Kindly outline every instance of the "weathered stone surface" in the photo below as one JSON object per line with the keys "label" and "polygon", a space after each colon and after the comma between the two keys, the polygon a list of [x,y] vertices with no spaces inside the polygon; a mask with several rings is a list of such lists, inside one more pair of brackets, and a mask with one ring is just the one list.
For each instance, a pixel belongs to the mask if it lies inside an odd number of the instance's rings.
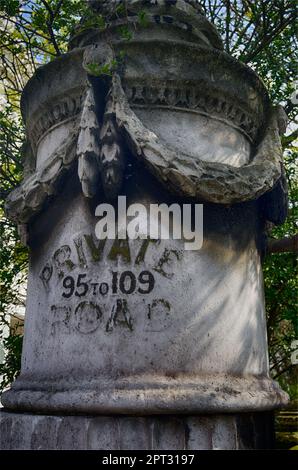
{"label": "weathered stone surface", "polygon": [[[21,237],[31,248],[25,332],[21,374],[1,399],[5,407],[18,413],[2,415],[6,437],[2,445],[20,448],[189,449],[203,448],[228,449],[269,447],[271,424],[266,412],[287,403],[287,396],[269,376],[261,258],[266,220],[281,223],[286,215],[287,200],[284,179],[280,135],[285,129],[284,113],[271,105],[264,85],[253,71],[223,52],[220,38],[194,1],[148,1],[130,0],[127,4],[129,14],[112,15],[105,32],[95,28],[78,32],[71,41],[70,52],[40,69],[26,86],[22,99],[22,110],[28,137],[24,181],[7,199],[7,213],[18,224]],[[139,240],[97,240],[94,233],[98,219],[94,216],[96,204],[110,202],[116,210],[117,222],[122,221],[116,206],[119,194],[127,196],[127,206],[140,202],[149,211],[153,204],[177,204],[178,209],[204,201],[203,241],[199,250],[187,251],[184,239],[148,240],[146,231],[147,213],[140,216]],[[124,41],[117,28],[124,25],[134,30],[133,40]],[[150,29],[136,25],[138,14],[145,7]],[[95,73],[94,69],[112,65],[111,74]],[[118,3],[99,2],[97,6],[106,9]],[[20,411],[41,413],[45,416],[18,414]],[[157,214],[152,224],[160,227]]]}
{"label": "weathered stone surface", "polygon": [[[267,413],[251,414],[246,415],[252,426],[248,427],[246,421],[236,415],[168,417],[118,417],[48,416],[24,414],[16,414],[0,411],[1,436],[0,443],[0,449],[29,450],[151,450],[159,451],[168,450],[203,450],[248,449],[252,448],[263,449],[272,449],[274,444],[273,433],[273,423],[271,415]],[[263,428],[267,426],[268,430],[265,435]],[[256,441],[255,436],[262,437]]]}

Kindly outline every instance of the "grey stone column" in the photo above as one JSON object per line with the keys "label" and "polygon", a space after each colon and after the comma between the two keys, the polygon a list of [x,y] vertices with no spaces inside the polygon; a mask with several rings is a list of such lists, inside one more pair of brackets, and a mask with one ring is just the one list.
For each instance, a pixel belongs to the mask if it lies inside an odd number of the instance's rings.
{"label": "grey stone column", "polygon": [[[286,213],[286,195],[279,133],[283,131],[283,112],[271,106],[266,89],[254,72],[224,53],[218,33],[192,1],[165,2],[161,0],[145,7],[138,0],[128,2],[129,14],[108,25],[108,36],[95,29],[79,33],[72,39],[69,53],[38,70],[26,86],[22,99],[22,110],[28,137],[24,182],[8,197],[7,214],[18,224],[24,241],[31,248],[24,344],[21,374],[1,399],[6,410],[0,414],[2,448],[31,449],[234,449],[272,447],[272,410],[287,403],[287,396],[269,376],[261,258],[266,248],[264,230],[267,221],[282,223]],[[113,204],[119,224],[118,196],[126,196],[127,206],[140,203],[149,211],[152,204],[175,204],[182,210],[185,204],[203,204],[204,237],[201,249],[187,251],[184,239],[156,240],[145,239],[147,215],[140,215],[140,233],[145,237],[135,240],[98,240],[95,236],[96,218],[95,209],[100,202]],[[130,26],[144,7],[150,27],[138,25],[130,42],[120,38],[116,28],[122,24]],[[111,77],[93,72],[112,63],[118,64]],[[94,7],[96,13],[110,8],[107,2],[97,2]]]}

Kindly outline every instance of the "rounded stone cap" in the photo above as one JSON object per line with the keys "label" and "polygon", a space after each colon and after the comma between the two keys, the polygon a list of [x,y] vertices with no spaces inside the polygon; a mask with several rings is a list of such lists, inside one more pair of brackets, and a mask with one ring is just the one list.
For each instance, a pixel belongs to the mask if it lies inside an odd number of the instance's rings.
{"label": "rounded stone cap", "polygon": [[[70,42],[70,49],[74,47],[82,46],[84,41],[90,34],[91,30],[100,30],[104,35],[107,31],[111,35],[117,35],[117,30],[125,25],[131,26],[134,33],[139,29],[146,29],[157,24],[170,31],[177,37],[184,33],[193,35],[192,41],[195,43],[202,43],[209,47],[223,50],[223,43],[219,34],[215,27],[205,16],[202,9],[196,0],[156,0],[152,1],[134,0],[128,0],[124,2],[122,0],[104,1],[89,0],[88,4],[94,12],[94,16],[98,15],[103,21],[103,25],[99,26],[94,22],[94,27],[85,27],[85,22],[86,18],[82,18],[81,22],[76,29],[75,33]],[[88,15],[87,20],[89,25],[90,19]]]}

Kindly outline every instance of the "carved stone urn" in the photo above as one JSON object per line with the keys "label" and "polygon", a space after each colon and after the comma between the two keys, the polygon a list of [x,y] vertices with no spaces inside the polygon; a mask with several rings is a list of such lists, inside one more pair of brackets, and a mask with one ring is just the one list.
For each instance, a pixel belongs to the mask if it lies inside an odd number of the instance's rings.
{"label": "carved stone urn", "polygon": [[[95,14],[108,18],[105,28],[85,28],[83,19],[71,41],[68,53],[37,70],[23,91],[22,110],[28,138],[24,181],[7,199],[7,215],[19,225],[23,241],[31,247],[24,343],[21,374],[1,399],[6,411],[1,415],[6,424],[5,443],[13,448],[13,436],[19,435],[19,448],[165,449],[270,448],[272,435],[272,410],[287,403],[287,396],[269,376],[261,259],[266,249],[265,226],[267,222],[282,223],[286,215],[287,200],[283,169],[280,135],[285,130],[282,109],[273,108],[263,83],[253,71],[224,52],[219,34],[204,16],[196,1],[152,1],[128,0],[123,10],[120,2],[90,1]],[[194,207],[203,204],[203,239],[199,250],[187,250],[183,239],[149,239],[140,224],[140,238],[133,240],[121,238],[100,240],[95,237],[96,207],[104,203],[114,206],[119,223],[119,203],[125,195],[127,206],[140,203],[146,208],[159,204]]]}

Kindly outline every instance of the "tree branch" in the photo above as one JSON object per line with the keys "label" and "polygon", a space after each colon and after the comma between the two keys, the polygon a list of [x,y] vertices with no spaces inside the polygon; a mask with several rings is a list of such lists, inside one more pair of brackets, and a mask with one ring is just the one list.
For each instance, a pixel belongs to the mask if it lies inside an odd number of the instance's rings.
{"label": "tree branch", "polygon": [[272,30],[270,34],[268,36],[265,32],[262,39],[260,37],[258,40],[259,45],[250,53],[245,57],[242,58],[242,59],[244,63],[248,63],[255,59],[274,39],[276,37],[293,21],[294,21],[294,15],[290,15],[290,16],[281,22],[276,28]]}
{"label": "tree branch", "polygon": [[[61,52],[57,43],[53,28],[53,24],[55,19],[55,15],[57,14],[58,10],[54,12],[49,5],[46,0],[41,0],[43,4],[48,12],[49,16],[49,20],[46,22],[48,30],[51,40],[53,46],[57,55],[57,56],[61,55]],[[61,5],[60,6],[58,5],[57,9],[59,9]]]}
{"label": "tree branch", "polygon": [[284,135],[282,138],[282,147],[285,148],[289,147],[293,141],[295,141],[298,137],[298,128],[292,132],[292,133],[288,135]]}

